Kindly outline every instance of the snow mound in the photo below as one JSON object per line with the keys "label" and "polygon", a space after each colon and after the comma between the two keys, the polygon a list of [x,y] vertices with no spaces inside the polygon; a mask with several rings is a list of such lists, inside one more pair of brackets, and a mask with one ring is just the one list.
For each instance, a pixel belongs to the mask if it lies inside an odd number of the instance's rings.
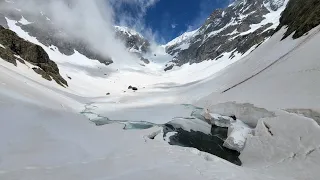
{"label": "snow mound", "polygon": [[247,125],[240,120],[237,120],[231,124],[228,129],[228,136],[223,145],[225,147],[240,152],[244,149],[246,141],[249,136],[253,134],[253,130]]}

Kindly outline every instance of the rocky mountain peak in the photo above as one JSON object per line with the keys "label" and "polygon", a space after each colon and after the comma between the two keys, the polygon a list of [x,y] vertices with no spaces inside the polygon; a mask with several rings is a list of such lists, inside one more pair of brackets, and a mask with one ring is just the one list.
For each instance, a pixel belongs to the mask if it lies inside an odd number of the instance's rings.
{"label": "rocky mountain peak", "polygon": [[273,11],[276,11],[277,10],[284,5],[285,1],[286,0],[269,0],[270,6]]}
{"label": "rocky mountain peak", "polygon": [[273,34],[274,30],[278,25],[280,16],[288,0],[237,0],[224,9],[217,9],[210,15],[201,27],[186,38],[182,37],[182,41],[171,42],[166,45],[167,52],[175,58],[170,62],[180,66],[187,63],[199,63],[206,60],[217,60],[227,55],[229,59],[233,59],[237,53],[238,54],[242,55],[261,43],[266,39]]}
{"label": "rocky mountain peak", "polygon": [[139,54],[143,54],[148,52],[149,50],[150,52],[150,42],[146,39],[139,33],[127,27],[121,26],[115,26],[116,36],[125,43],[125,45],[128,49],[131,52]]}

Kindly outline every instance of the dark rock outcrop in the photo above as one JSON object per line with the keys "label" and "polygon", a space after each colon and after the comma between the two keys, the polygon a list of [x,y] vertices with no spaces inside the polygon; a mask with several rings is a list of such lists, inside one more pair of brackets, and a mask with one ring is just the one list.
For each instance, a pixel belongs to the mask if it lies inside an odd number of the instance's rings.
{"label": "dark rock outcrop", "polygon": [[129,89],[134,90],[132,91],[137,91],[139,89],[136,87],[134,87],[130,85],[128,88]]}
{"label": "dark rock outcrop", "polygon": [[34,44],[19,37],[16,33],[4,28],[0,25],[0,43],[6,48],[0,48],[0,57],[9,62],[17,66],[16,60],[22,61],[24,60],[38,67],[32,69],[39,74],[44,78],[50,81],[53,79],[62,86],[68,86],[67,81],[60,75],[58,67],[56,63],[49,59],[48,55],[43,48],[38,45]]}
{"label": "dark rock outcrop", "polygon": [[143,57],[142,57],[139,59],[145,63],[145,64],[149,64],[151,62],[149,60]]}
{"label": "dark rock outcrop", "polygon": [[[132,52],[137,53],[141,55],[150,51],[150,42],[138,33],[133,30],[129,29],[130,28],[117,26],[115,28],[116,33],[116,37],[125,43],[126,48],[130,50],[130,52]],[[147,62],[146,64],[148,64]]]}
{"label": "dark rock outcrop", "polygon": [[280,19],[280,24],[276,30],[280,30],[283,26],[287,26],[288,27],[286,32],[283,38],[284,39],[293,33],[293,38],[295,39],[301,37],[312,29],[320,24],[320,1],[318,0],[290,0]]}
{"label": "dark rock outcrop", "polygon": [[170,65],[166,65],[166,66],[164,70],[164,71],[168,71],[173,69],[174,65],[172,64]]}

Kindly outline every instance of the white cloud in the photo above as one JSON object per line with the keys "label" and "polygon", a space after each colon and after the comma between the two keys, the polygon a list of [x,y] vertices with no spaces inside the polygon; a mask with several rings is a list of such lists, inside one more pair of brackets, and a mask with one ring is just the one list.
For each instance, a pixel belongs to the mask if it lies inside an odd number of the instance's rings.
{"label": "white cloud", "polygon": [[173,23],[175,24],[171,24],[172,29],[175,29],[177,26],[177,24]]}
{"label": "white cloud", "polygon": [[[155,39],[160,39],[158,33],[149,27],[146,26],[145,17],[146,14],[148,9],[156,5],[160,0],[108,0],[109,2],[118,14],[116,14],[117,17],[119,22],[117,23],[122,26],[126,26],[134,29],[142,34],[148,39],[151,41],[155,41]],[[119,9],[123,8],[123,6],[128,6],[130,7],[130,11],[116,11]]]}
{"label": "white cloud", "polygon": [[111,56],[115,61],[119,63],[124,60],[132,59],[133,62],[135,57],[127,51],[123,43],[116,39],[113,26],[114,21],[113,19],[114,15],[111,7],[107,1],[95,0],[86,1],[84,0],[27,0],[15,0],[16,4],[21,6],[27,13],[38,15],[41,11],[46,13],[57,28],[62,28],[70,37],[68,38],[74,38],[79,39],[89,44],[90,47],[97,52],[106,57]]}

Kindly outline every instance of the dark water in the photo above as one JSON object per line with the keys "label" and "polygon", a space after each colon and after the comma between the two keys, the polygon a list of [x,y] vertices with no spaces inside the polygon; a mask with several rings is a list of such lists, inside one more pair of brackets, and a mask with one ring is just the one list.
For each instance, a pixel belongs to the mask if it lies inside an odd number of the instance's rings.
{"label": "dark water", "polygon": [[176,145],[186,147],[192,147],[204,152],[210,153],[226,160],[232,163],[240,166],[242,164],[239,158],[240,153],[236,151],[223,147],[224,141],[227,137],[228,128],[223,128],[216,126],[211,126],[211,134],[206,134],[202,132],[194,131],[186,131],[180,128],[176,128],[171,124],[169,123],[164,125],[164,132],[165,136],[168,132],[176,132],[176,134],[170,137],[169,145]]}
{"label": "dark water", "polygon": [[[164,138],[168,132],[176,132],[176,134],[170,137],[169,145],[174,145],[186,147],[192,147],[204,152],[210,153],[226,160],[232,163],[240,166],[241,162],[239,158],[240,153],[236,151],[225,148],[223,145],[224,142],[227,137],[228,129],[216,126],[211,126],[211,134],[206,134],[202,132],[196,131],[187,131],[181,128],[175,124],[170,124],[170,122],[162,125],[164,133]],[[148,122],[140,121],[132,122],[134,121],[118,120],[110,120],[109,118],[98,115],[93,113],[89,108],[80,113],[84,115],[94,115],[97,117],[89,120],[99,126],[101,126],[109,124],[116,123],[124,124],[124,130],[143,129],[148,129],[159,125]],[[193,110],[189,117],[183,117],[186,121],[194,119],[204,120],[201,114],[204,109],[187,104],[183,104],[182,106],[193,109]]]}

